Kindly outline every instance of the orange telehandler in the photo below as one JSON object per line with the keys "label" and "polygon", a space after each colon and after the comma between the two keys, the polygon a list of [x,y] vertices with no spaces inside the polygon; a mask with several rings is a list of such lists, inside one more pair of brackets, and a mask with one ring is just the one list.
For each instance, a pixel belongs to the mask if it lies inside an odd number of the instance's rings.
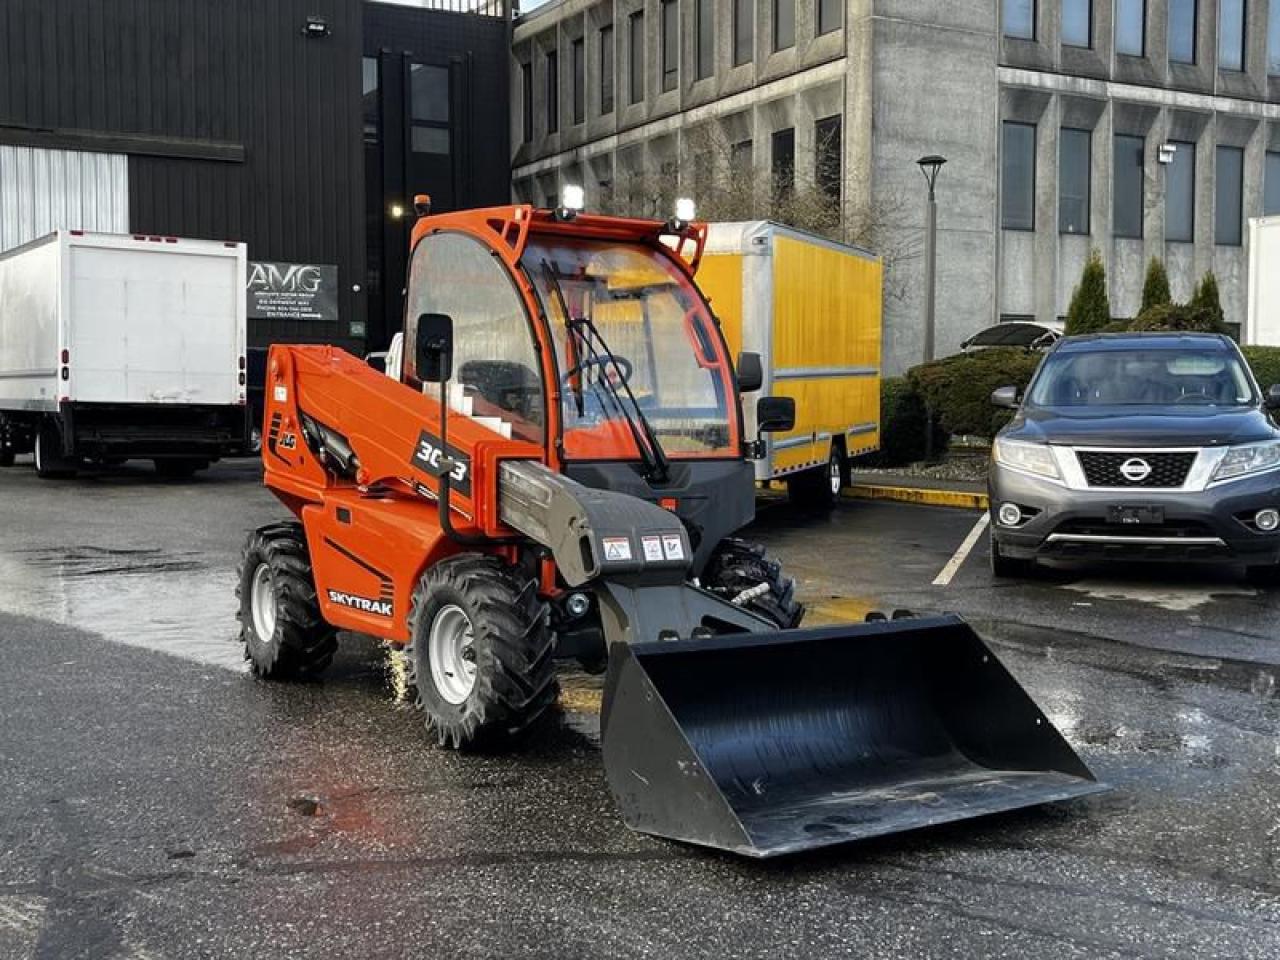
{"label": "orange telehandler", "polygon": [[498,744],[530,727],[557,699],[555,662],[566,657],[607,669],[601,724],[605,773],[627,824],[634,829],[754,856],[767,856],[1082,795],[1103,789],[1041,711],[963,621],[950,615],[801,630],[793,584],[762,548],[734,536],[755,514],[751,458],[760,454],[763,434],[792,428],[793,401],[761,397],[753,424],[744,423],[739,396],[760,386],[760,359],[745,353],[734,366],[708,304],[693,282],[707,231],[690,217],[661,222],[516,206],[432,216],[419,209],[407,291],[402,371],[393,379],[332,346],[274,346],[268,356],[263,436],[265,483],[301,521],[264,527],[249,536],[238,577],[242,639],[255,673],[273,679],[315,677],[331,662],[338,629],[372,634],[405,648],[417,704],[441,745],[461,749]]}

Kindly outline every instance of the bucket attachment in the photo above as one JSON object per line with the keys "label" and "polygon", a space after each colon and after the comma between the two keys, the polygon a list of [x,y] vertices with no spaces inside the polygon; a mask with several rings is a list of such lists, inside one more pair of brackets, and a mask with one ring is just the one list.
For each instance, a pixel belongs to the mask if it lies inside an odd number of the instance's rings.
{"label": "bucket attachment", "polygon": [[756,857],[773,856],[1086,795],[1105,790],[1022,688],[963,619],[949,616],[694,640],[614,645],[611,649],[602,720],[602,745],[607,777],[627,825],[634,830]]}

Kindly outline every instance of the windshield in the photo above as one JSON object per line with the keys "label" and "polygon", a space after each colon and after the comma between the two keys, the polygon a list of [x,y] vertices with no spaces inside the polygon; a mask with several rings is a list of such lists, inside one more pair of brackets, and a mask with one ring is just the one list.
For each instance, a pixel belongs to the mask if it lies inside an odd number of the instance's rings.
{"label": "windshield", "polygon": [[651,430],[662,454],[671,458],[734,455],[734,439],[729,410],[728,366],[703,301],[678,267],[662,254],[635,244],[537,237],[529,242],[521,260],[540,297],[555,347],[560,384],[564,450],[566,457],[584,459],[628,459],[641,456],[647,430]]}
{"label": "windshield", "polygon": [[1241,406],[1255,403],[1255,395],[1251,380],[1234,352],[1218,349],[1110,350],[1057,352],[1047,358],[1035,380],[1028,399],[1032,405],[1049,407],[1206,405]]}

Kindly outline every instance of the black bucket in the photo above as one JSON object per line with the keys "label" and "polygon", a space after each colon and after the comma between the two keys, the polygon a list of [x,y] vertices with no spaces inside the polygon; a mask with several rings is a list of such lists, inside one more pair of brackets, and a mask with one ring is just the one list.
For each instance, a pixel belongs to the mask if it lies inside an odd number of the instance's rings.
{"label": "black bucket", "polygon": [[778,855],[1086,795],[1104,790],[1066,741],[972,629],[958,617],[948,616],[684,641],[617,645],[611,652],[602,717],[602,744],[607,777],[627,825],[638,831],[758,857]]}

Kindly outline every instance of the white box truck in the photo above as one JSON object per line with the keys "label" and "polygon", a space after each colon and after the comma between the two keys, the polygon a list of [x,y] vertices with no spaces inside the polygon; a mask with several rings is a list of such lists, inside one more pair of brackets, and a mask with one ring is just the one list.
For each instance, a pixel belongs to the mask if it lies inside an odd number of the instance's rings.
{"label": "white box truck", "polygon": [[0,255],[0,466],[12,465],[15,455],[34,452],[37,472],[43,476],[67,475],[83,462],[114,463],[133,458],[153,459],[159,473],[186,476],[245,446],[246,251],[243,244],[164,237],[97,234],[74,230],[58,232]]}
{"label": "white box truck", "polygon": [[1280,215],[1250,219],[1250,241],[1247,318],[1240,340],[1246,345],[1280,346]]}

